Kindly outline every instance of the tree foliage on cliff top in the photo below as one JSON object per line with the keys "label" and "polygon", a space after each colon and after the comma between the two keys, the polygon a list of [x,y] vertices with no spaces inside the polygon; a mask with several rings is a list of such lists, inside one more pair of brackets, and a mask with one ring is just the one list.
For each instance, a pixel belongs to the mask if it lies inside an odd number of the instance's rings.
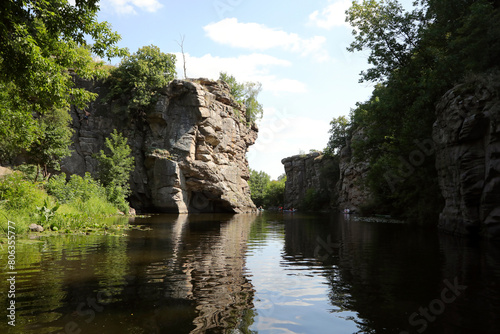
{"label": "tree foliage on cliff top", "polygon": [[250,124],[254,123],[258,120],[262,118],[263,114],[263,106],[258,102],[257,98],[262,88],[261,83],[257,82],[249,82],[241,83],[237,81],[235,77],[224,72],[220,72],[219,76],[219,80],[226,82],[229,85],[231,94],[237,102],[241,103],[246,106],[246,121]]}
{"label": "tree foliage on cliff top", "polygon": [[[351,114],[348,126],[352,129],[363,128],[363,138],[352,143],[355,158],[370,162],[371,169],[368,181],[375,196],[374,205],[377,209],[423,222],[436,220],[441,204],[433,155],[421,144],[432,140],[432,126],[435,120],[435,104],[445,92],[471,72],[478,73],[498,68],[498,57],[500,53],[500,14],[498,1],[480,0],[423,0],[415,2],[415,10],[406,13],[396,0],[356,0],[347,12],[347,20],[356,28],[353,32],[354,40],[348,50],[355,51],[366,49],[370,50],[369,62],[373,67],[361,73],[361,81],[373,81],[378,82],[369,101],[358,103]],[[338,129],[338,122],[333,122],[332,129],[334,134]],[[418,161],[414,160],[417,155],[423,158]],[[342,140],[341,136],[333,141]]]}
{"label": "tree foliage on cliff top", "polygon": [[[73,6],[66,0],[27,1],[4,1],[0,9],[0,91],[4,92],[0,97],[0,112],[2,120],[0,124],[0,142],[8,144],[9,150],[2,150],[0,159],[4,160],[23,149],[29,149],[30,145],[44,134],[42,130],[36,127],[32,117],[33,112],[43,117],[48,110],[67,109],[71,103],[82,109],[89,102],[94,100],[96,96],[82,88],[76,88],[71,74],[72,70],[81,77],[89,79],[103,77],[106,73],[102,62],[93,61],[92,55],[109,58],[125,54],[125,50],[119,49],[116,45],[121,36],[112,31],[108,22],[97,22],[98,0],[81,1],[77,0]],[[19,133],[20,140],[14,142],[7,137],[13,133]]]}
{"label": "tree foliage on cliff top", "polygon": [[176,55],[163,53],[157,46],[152,45],[139,48],[137,52],[123,58],[119,66],[112,71],[108,81],[112,90],[107,98],[114,99],[120,99],[126,104],[128,108],[136,112],[148,112],[160,96],[160,91],[167,86],[169,82],[175,78],[176,73],[175,69]]}

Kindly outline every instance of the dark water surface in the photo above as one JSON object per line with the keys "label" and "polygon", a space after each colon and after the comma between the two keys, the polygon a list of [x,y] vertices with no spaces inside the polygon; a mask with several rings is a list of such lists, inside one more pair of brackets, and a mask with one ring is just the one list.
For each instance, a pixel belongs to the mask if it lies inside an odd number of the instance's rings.
{"label": "dark water surface", "polygon": [[[9,326],[7,316],[9,281],[6,273],[0,283],[1,312],[0,333],[269,333],[500,333],[500,247],[498,243],[457,238],[401,224],[358,221],[355,217],[340,215],[320,215],[264,213],[260,215],[163,215],[137,219],[134,223],[151,229],[127,231],[125,236],[100,236],[94,235],[43,237],[40,241],[16,243],[16,327]],[[7,274],[7,249],[5,243],[0,249],[0,265]]]}

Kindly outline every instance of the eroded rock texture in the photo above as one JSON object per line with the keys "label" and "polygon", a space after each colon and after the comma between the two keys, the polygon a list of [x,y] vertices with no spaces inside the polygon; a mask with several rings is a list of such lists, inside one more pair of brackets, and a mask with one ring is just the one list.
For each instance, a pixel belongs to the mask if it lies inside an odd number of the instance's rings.
{"label": "eroded rock texture", "polygon": [[309,191],[317,197],[328,194],[328,199],[334,187],[337,179],[331,172],[335,173],[335,163],[332,158],[325,156],[318,152],[307,154],[297,155],[283,159],[281,161],[284,166],[287,179],[285,186],[285,199],[284,208],[296,208],[302,206]]}
{"label": "eroded rock texture", "polygon": [[445,202],[445,206],[439,217],[439,227],[443,230],[458,234],[471,234],[480,233],[492,237],[500,238],[500,93],[500,80],[498,75],[485,75],[470,82],[456,86],[445,94],[437,106],[437,119],[434,125],[433,136],[436,146],[436,165],[439,175],[439,183]]}
{"label": "eroded rock texture", "polygon": [[[248,183],[249,176],[248,165],[245,155],[249,146],[253,144],[257,137],[257,127],[247,127],[245,119],[245,109],[231,97],[228,86],[224,82],[199,79],[190,81],[174,80],[163,91],[154,111],[138,117],[130,117],[124,108],[116,104],[97,103],[90,109],[91,115],[87,121],[83,117],[83,110],[72,110],[73,124],[75,130],[73,154],[63,162],[62,171],[71,174],[97,173],[97,160],[92,156],[104,147],[104,140],[115,128],[128,138],[135,160],[135,169],[131,178],[132,195],[130,200],[133,207],[142,211],[177,212],[181,213],[225,211],[238,213],[254,211],[255,207],[251,200]],[[97,83],[80,82],[91,90],[100,93],[100,102],[105,94],[105,87],[99,87]]]}
{"label": "eroded rock texture", "polygon": [[353,137],[348,139],[345,148],[344,146],[340,152],[339,171],[339,180],[337,184],[336,190],[338,193],[338,206],[340,210],[348,209],[352,211],[358,211],[361,206],[371,202],[372,197],[371,193],[366,183],[366,178],[370,167],[368,161],[358,161],[354,158],[352,153],[351,142],[362,137],[362,130],[358,130],[354,132]]}
{"label": "eroded rock texture", "polygon": [[341,210],[348,209],[352,211],[358,211],[361,205],[371,202],[371,193],[366,185],[365,179],[369,170],[369,164],[365,161],[358,161],[352,156],[351,141],[359,138],[363,135],[361,131],[356,131],[352,138],[348,139],[347,144],[340,152],[339,158],[326,157],[318,152],[314,153],[294,156],[282,159],[287,177],[285,193],[285,207],[299,207],[303,202],[307,195],[308,191],[313,190],[327,195],[329,199],[328,204],[323,209],[336,207]]}

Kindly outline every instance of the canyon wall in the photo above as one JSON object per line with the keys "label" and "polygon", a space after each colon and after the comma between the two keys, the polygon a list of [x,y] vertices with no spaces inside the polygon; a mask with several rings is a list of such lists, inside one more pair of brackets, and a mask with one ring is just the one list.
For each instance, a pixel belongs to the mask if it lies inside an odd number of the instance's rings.
{"label": "canyon wall", "polygon": [[62,172],[83,175],[86,171],[96,175],[98,165],[94,155],[104,148],[105,139],[115,128],[127,137],[135,162],[135,168],[131,176],[131,207],[144,212],[232,212],[237,213],[254,211],[255,207],[250,198],[248,164],[245,155],[249,146],[255,143],[258,129],[254,126],[248,127],[245,118],[245,107],[235,101],[230,94],[228,85],[222,81],[198,80],[175,80],[162,90],[162,94],[155,106],[154,111],[132,116],[124,105],[104,102],[108,90],[101,83],[79,80],[77,84],[98,93],[99,97],[89,110],[91,114],[86,120],[82,110],[72,109],[74,135],[71,155],[62,162]]}
{"label": "canyon wall", "polygon": [[440,101],[436,109],[437,118],[433,130],[433,136],[436,147],[436,166],[439,177],[439,183],[445,202],[445,206],[440,215],[438,224],[440,229],[456,234],[474,234],[479,233],[491,237],[500,238],[500,77],[498,74],[477,77],[464,84],[458,85],[446,93]]}
{"label": "canyon wall", "polygon": [[287,178],[285,189],[285,207],[300,207],[304,205],[304,200],[306,199],[308,191],[322,195],[315,200],[325,200],[327,197],[327,203],[323,203],[322,209],[328,209],[337,208],[341,210],[348,209],[355,212],[359,210],[361,205],[371,202],[371,194],[368,188],[365,184],[365,179],[369,169],[368,162],[360,161],[356,161],[352,155],[351,142],[352,140],[362,136],[362,131],[355,131],[353,138],[349,138],[345,147],[340,150],[338,157],[329,157],[317,152],[289,157],[282,160]]}
{"label": "canyon wall", "polygon": [[[287,179],[285,186],[285,199],[284,208],[295,208],[303,206],[309,191],[309,196],[317,197],[325,194],[330,195],[335,187],[336,179],[331,176],[331,172],[335,173],[335,162],[332,157],[328,157],[318,152],[313,153],[298,155],[286,158],[281,161],[284,166]],[[326,205],[329,206],[330,198],[328,198]]]}
{"label": "canyon wall", "polygon": [[372,197],[371,193],[365,182],[369,169],[369,163],[366,161],[357,161],[353,156],[352,151],[351,142],[363,136],[363,130],[355,130],[352,137],[347,140],[346,146],[340,150],[339,171],[339,180],[337,183],[336,189],[338,200],[338,208],[342,211],[346,209],[356,212],[361,206],[370,202]]}

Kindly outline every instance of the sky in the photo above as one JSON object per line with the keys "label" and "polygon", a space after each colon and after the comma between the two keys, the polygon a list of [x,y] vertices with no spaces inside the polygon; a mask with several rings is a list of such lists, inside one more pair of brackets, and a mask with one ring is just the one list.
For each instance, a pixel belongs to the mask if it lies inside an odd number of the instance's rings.
{"label": "sky", "polygon": [[[265,116],[258,122],[259,136],[255,144],[250,147],[247,156],[251,169],[265,172],[275,179],[284,172],[281,159],[301,153],[308,153],[311,149],[322,150],[326,147],[329,136],[330,122],[333,118],[348,114],[357,102],[367,101],[374,87],[369,83],[359,83],[359,73],[368,68],[367,53],[350,53],[345,49],[353,41],[352,28],[345,21],[345,11],[352,2],[347,0],[112,0],[101,0],[98,21],[106,21],[123,37],[118,45],[135,53],[141,46],[156,45],[164,52],[177,54],[177,77],[183,79],[183,64],[180,45],[182,39],[186,61],[187,77],[217,79],[221,71],[234,76],[240,82],[260,82],[263,88],[257,99],[263,106]],[[409,8],[412,0],[403,0],[403,4]]]}

